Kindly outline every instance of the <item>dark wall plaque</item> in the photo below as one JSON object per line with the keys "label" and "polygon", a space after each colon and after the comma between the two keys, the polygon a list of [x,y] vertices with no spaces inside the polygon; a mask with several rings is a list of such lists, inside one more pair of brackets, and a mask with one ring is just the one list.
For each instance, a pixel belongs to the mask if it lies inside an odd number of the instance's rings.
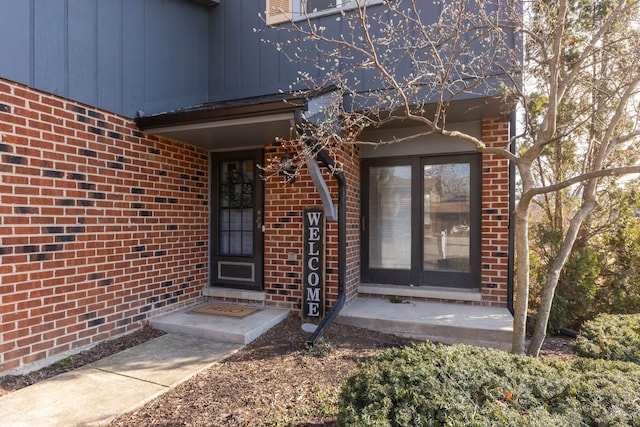
{"label": "dark wall plaque", "polygon": [[325,282],[325,219],[323,209],[315,208],[310,208],[304,210],[304,233],[303,306],[303,315],[306,319],[311,320],[315,319],[320,320],[324,316]]}

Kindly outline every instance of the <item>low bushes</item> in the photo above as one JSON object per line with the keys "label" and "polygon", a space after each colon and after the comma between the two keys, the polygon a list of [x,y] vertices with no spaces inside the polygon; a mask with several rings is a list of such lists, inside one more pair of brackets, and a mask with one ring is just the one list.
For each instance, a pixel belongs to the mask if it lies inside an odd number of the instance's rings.
{"label": "low bushes", "polygon": [[575,350],[578,355],[585,357],[640,363],[640,314],[626,315],[617,315],[601,314],[591,321],[585,322],[575,343]]}
{"label": "low bushes", "polygon": [[419,345],[386,351],[366,362],[343,384],[339,407],[341,424],[348,426],[600,426],[640,426],[640,367],[634,364],[583,359],[575,363],[543,363],[535,359],[513,355],[499,351],[461,345],[447,346],[425,343]]}

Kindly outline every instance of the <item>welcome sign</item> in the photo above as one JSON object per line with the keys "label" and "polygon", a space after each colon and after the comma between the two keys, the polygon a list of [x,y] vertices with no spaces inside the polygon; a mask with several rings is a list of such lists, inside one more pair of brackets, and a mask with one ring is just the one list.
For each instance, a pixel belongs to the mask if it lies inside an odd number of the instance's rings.
{"label": "welcome sign", "polygon": [[309,208],[304,210],[304,234],[303,305],[303,316],[309,319],[316,319],[320,320],[324,315],[324,311],[325,259],[324,253],[325,239],[325,222],[324,213],[321,209],[315,208]]}

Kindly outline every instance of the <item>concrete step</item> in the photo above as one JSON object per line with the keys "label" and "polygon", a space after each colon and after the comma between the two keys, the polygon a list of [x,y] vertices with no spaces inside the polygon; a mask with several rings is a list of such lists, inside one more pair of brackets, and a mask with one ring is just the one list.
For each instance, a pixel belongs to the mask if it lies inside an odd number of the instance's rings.
{"label": "concrete step", "polygon": [[417,339],[423,339],[450,344],[459,343],[509,350],[511,346],[512,328],[513,317],[506,308],[454,304],[408,301],[401,303],[392,303],[389,299],[357,297],[354,301],[343,308],[336,320],[339,323]]}
{"label": "concrete step", "polygon": [[151,326],[165,332],[204,338],[221,342],[247,344],[254,340],[286,318],[290,314],[288,310],[265,308],[261,308],[257,311],[242,318],[195,313],[192,311],[196,308],[210,303],[204,303],[176,312],[150,319]]}

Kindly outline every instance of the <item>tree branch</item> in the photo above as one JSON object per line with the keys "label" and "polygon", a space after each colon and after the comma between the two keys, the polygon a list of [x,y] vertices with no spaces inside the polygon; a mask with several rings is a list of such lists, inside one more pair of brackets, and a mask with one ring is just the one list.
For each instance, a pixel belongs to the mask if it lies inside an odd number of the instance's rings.
{"label": "tree branch", "polygon": [[531,198],[537,195],[551,192],[555,192],[581,182],[596,178],[608,176],[615,176],[640,173],[640,165],[635,166],[631,166],[593,171],[590,171],[566,180],[562,182],[544,187],[532,188],[527,191],[527,198]]}

